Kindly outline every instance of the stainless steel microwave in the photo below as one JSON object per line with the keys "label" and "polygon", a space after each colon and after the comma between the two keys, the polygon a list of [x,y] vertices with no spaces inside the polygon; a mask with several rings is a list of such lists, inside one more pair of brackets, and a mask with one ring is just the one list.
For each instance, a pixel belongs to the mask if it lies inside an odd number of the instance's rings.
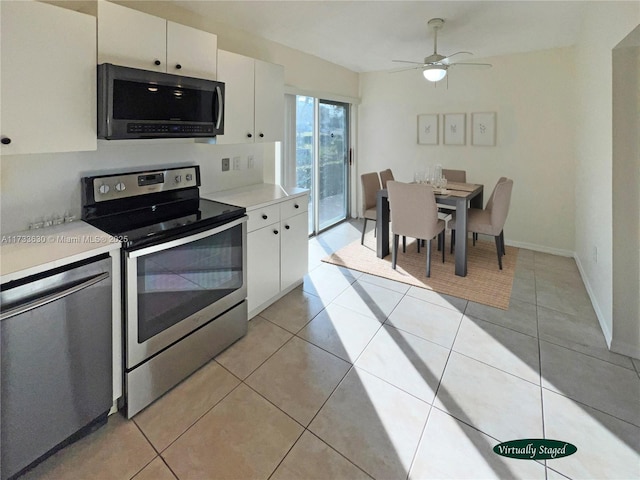
{"label": "stainless steel microwave", "polygon": [[224,132],[224,101],[225,85],[221,82],[125,67],[106,63],[98,66],[97,82],[98,86],[98,138],[109,139],[174,138],[183,137],[213,137]]}

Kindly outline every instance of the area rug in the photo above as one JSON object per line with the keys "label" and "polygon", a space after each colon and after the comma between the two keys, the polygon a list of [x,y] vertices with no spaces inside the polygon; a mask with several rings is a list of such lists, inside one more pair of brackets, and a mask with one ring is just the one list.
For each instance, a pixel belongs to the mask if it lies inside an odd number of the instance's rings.
{"label": "area rug", "polygon": [[516,247],[506,247],[506,254],[502,260],[504,269],[499,270],[495,243],[478,239],[474,247],[469,239],[468,251],[468,273],[466,277],[456,276],[454,272],[455,264],[454,254],[450,255],[447,241],[445,263],[442,263],[442,253],[437,250],[437,240],[432,241],[431,277],[426,278],[426,249],[421,247],[421,253],[417,253],[417,246],[414,240],[407,239],[406,253],[402,253],[401,240],[396,270],[391,269],[391,253],[382,260],[376,256],[374,236],[367,235],[365,245],[361,245],[359,240],[355,241],[325,258],[322,261],[351,269],[461,298],[506,310],[508,309],[518,251]]}

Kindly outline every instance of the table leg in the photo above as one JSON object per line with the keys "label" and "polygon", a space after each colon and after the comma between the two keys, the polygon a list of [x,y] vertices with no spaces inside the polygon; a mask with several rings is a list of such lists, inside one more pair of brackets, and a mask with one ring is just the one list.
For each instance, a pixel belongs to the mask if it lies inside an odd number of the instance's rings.
{"label": "table leg", "polygon": [[456,234],[455,257],[455,274],[459,276],[466,276],[467,272],[467,200],[464,198],[459,198],[456,203]]}
{"label": "table leg", "polygon": [[376,251],[377,257],[382,258],[386,257],[389,253],[389,224],[390,216],[388,198],[386,195],[386,191],[379,191],[377,195],[376,212],[377,219],[376,222]]}

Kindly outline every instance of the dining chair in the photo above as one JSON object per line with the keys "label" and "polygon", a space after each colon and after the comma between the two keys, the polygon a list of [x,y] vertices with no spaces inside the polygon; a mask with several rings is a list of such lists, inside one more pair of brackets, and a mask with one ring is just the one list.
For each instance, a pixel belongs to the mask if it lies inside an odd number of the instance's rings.
{"label": "dining chair", "polygon": [[[444,245],[444,236],[445,222],[439,218],[433,190],[431,186],[423,184],[411,184],[393,181],[389,181],[387,185],[389,205],[393,212],[393,219],[391,223],[393,236],[392,253],[392,268],[396,270],[399,239],[400,235],[416,238],[419,246],[421,239],[426,240],[426,276],[430,278],[431,262],[431,239],[437,236]],[[442,247],[442,260],[445,261],[445,249]]]}
{"label": "dining chair", "polygon": [[[495,186],[486,204],[485,209],[486,210],[491,210],[493,206],[494,198],[497,186],[507,180],[507,177],[500,177]],[[474,247],[475,243],[478,238],[477,233],[474,232],[472,236],[473,242]],[[503,247],[503,255],[506,253]]]}
{"label": "dining chair", "polygon": [[468,210],[468,231],[473,232],[474,235],[479,233],[494,236],[495,241],[499,267],[502,271],[502,256],[505,255],[504,235],[503,230],[508,214],[513,185],[513,180],[509,179],[505,179],[498,182],[487,205],[490,208],[480,209],[474,209],[472,208]]}
{"label": "dining chair", "polygon": [[377,172],[372,172],[361,175],[362,195],[362,213],[364,220],[361,239],[361,245],[363,245],[368,220],[376,221],[377,217],[376,209],[377,193],[381,188],[380,180]]}
{"label": "dining chair", "polygon": [[394,179],[393,173],[392,173],[391,169],[387,169],[380,172],[379,173],[382,189],[386,189],[387,187],[387,182],[389,181],[393,181]]}
{"label": "dining chair", "polygon": [[442,174],[447,180],[449,182],[466,183],[466,171],[464,170],[442,169]]}
{"label": "dining chair", "polygon": [[[493,200],[497,186],[501,183],[507,180],[507,177],[500,177],[495,186],[486,204],[484,209],[491,211],[493,204]],[[455,245],[455,228],[454,226],[451,232],[450,253],[452,253]],[[478,237],[478,232],[472,232],[472,243],[474,247]],[[504,248],[503,244],[503,255],[507,254]],[[455,226],[455,217],[453,223]]]}

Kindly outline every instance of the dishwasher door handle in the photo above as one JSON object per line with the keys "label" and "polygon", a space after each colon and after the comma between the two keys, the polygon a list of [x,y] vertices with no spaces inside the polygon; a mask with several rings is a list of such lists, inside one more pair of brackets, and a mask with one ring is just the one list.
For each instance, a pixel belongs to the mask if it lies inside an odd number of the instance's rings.
{"label": "dishwasher door handle", "polygon": [[62,291],[47,295],[40,298],[12,308],[0,313],[0,321],[19,315],[43,306],[49,303],[56,301],[80,291],[93,285],[109,277],[109,272],[103,272],[87,279],[81,283],[72,286]]}

